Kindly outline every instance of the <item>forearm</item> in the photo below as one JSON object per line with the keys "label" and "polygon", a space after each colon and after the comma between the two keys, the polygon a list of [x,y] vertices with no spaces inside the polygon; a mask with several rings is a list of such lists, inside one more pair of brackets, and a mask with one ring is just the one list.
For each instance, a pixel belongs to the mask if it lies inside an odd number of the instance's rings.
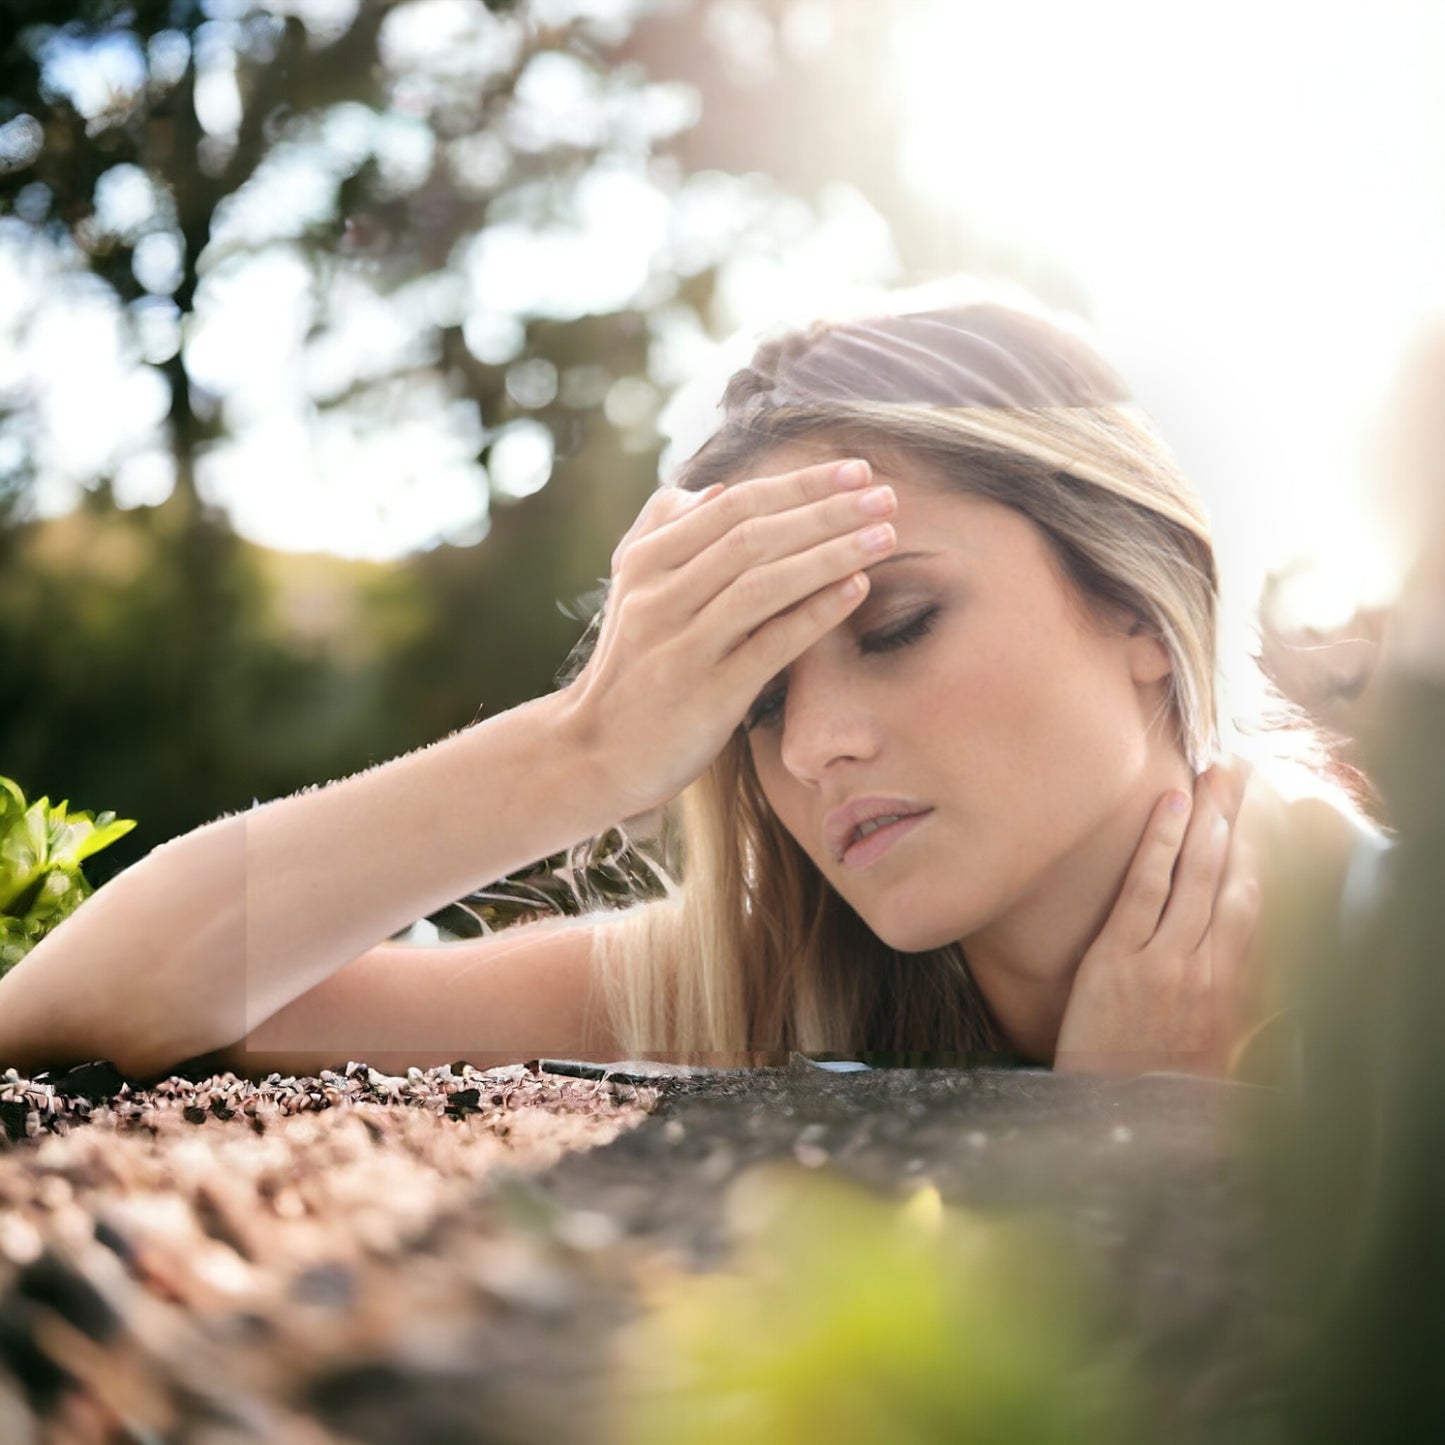
{"label": "forearm", "polygon": [[356,776],[218,820],[164,845],[104,887],[0,982],[0,1063],[23,1065],[106,1056],[137,1075],[230,1044],[377,943],[469,891],[615,823],[619,805],[586,750],[574,744],[565,693],[543,698]]}

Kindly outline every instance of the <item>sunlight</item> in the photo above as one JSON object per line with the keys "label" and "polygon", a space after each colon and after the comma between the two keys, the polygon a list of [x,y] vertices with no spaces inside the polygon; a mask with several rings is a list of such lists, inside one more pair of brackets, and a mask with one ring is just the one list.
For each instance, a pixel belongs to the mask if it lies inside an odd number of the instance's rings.
{"label": "sunlight", "polygon": [[[1081,6],[1057,0],[919,0],[890,12],[903,132],[897,165],[912,190],[968,240],[959,257],[993,256],[1004,274],[1055,273],[1073,281],[1102,340],[1205,493],[1238,595],[1251,599],[1268,571],[1308,568],[1320,611],[1337,615],[1395,592],[1404,550],[1367,494],[1380,475],[1370,431],[1404,348],[1430,307],[1445,310],[1445,86],[1445,11],[1428,0],[1381,0],[1365,19],[1340,7],[1227,0],[1203,13],[1129,0]],[[135,241],[134,275],[156,298],[132,309],[132,332],[69,279],[72,262],[37,241],[30,256],[0,237],[0,373],[46,397],[37,510],[52,515],[75,505],[78,478],[109,467],[123,499],[154,499],[166,485],[157,457],[158,379],[129,356],[162,363],[183,343],[198,400],[244,434],[208,462],[209,483],[248,537],[276,546],[383,557],[486,528],[474,423],[434,417],[438,437],[415,442],[442,470],[395,509],[379,501],[396,472],[416,473],[403,447],[361,444],[357,410],[297,451],[319,408],[368,406],[361,393],[402,366],[425,365],[431,327],[457,324],[473,357],[490,366],[518,360],[530,315],[566,319],[645,304],[651,309],[648,379],[509,371],[507,387],[519,407],[591,387],[633,447],[648,445],[660,404],[666,469],[700,440],[737,349],[713,341],[835,309],[838,298],[903,278],[887,217],[849,184],[792,197],[764,174],[682,173],[664,158],[643,159],[651,140],[687,127],[699,101],[691,87],[660,81],[630,93],[620,77],[544,51],[525,67],[507,132],[448,145],[460,187],[494,183],[512,148],[606,141],[613,147],[562,199],[522,190],[452,257],[433,288],[384,295],[340,264],[322,288],[296,238],[335,221],[336,181],[366,162],[403,187],[430,163],[432,140],[405,89],[507,65],[521,39],[512,18],[453,0],[428,0],[388,19],[381,53],[396,91],[390,111],[340,103],[275,148],[249,182],[217,211],[194,314],[183,328],[168,300],[179,258],[169,200],[132,167],[115,166],[97,187],[97,227]],[[88,117],[137,85],[140,57],[121,44],[55,42],[46,72]],[[801,63],[826,55],[846,9],[800,0],[781,19],[782,50]],[[491,462],[499,495],[525,497],[548,480],[534,432],[522,427]],[[201,120],[214,133],[235,128],[234,71],[219,30],[210,32]],[[280,7],[327,34],[355,11],[354,0],[298,0]],[[667,302],[678,279],[718,267],[706,314]],[[742,6],[717,10],[730,53],[757,49]],[[557,0],[548,13],[622,16],[635,0]],[[156,64],[184,64],[184,38],[170,32],[152,45]],[[399,435],[426,430],[412,415]]]}
{"label": "sunlight", "polygon": [[[1105,344],[1202,488],[1242,587],[1291,558],[1309,557],[1318,576],[1369,601],[1397,587],[1399,560],[1370,509],[1366,434],[1403,347],[1427,310],[1443,302],[1445,110],[1438,81],[1445,52],[1439,8],[1414,0],[1372,6],[1367,21],[1351,10],[1286,2],[1266,7],[1230,0],[1203,13],[1122,0],[1083,7],[1037,1],[988,7],[928,0],[895,31],[907,127],[902,163],[914,188],[1019,254],[1049,258],[1081,281]],[[1328,610],[1352,610],[1337,596]]]}

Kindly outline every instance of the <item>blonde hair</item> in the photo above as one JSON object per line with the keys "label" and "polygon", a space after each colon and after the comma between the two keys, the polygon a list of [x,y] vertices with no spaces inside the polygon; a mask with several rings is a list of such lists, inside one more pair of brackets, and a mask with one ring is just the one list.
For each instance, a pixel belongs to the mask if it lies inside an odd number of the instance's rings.
{"label": "blonde hair", "polygon": [[[1150,630],[1166,647],[1171,663],[1165,711],[1182,754],[1196,773],[1207,767],[1218,749],[1215,675],[1217,578],[1207,515],[1171,453],[1114,373],[1076,334],[1027,312],[985,303],[811,328],[767,341],[727,385],[721,426],[682,467],[673,484],[690,490],[741,480],[764,453],[807,437],[875,462],[910,461],[947,486],[1009,506],[1035,523],[1082,602],[1102,617]],[[633,910],[599,927],[595,935],[610,1026],[628,1055],[742,1065],[782,1060],[789,1052],[891,1055],[895,1061],[977,1061],[1006,1051],[959,944],[907,956],[883,944],[832,888],[767,807],[741,731],[679,800],[683,883],[666,901]]]}

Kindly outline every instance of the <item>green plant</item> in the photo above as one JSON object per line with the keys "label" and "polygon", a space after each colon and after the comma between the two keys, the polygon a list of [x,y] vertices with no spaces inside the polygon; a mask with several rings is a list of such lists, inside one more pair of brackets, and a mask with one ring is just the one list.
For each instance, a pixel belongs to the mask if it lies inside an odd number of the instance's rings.
{"label": "green plant", "polygon": [[635,1445],[687,1440],[692,1445],[785,1445],[809,1439],[836,1445],[952,1445],[958,1441],[1007,1442],[1011,1445],[1109,1445],[1156,1437],[1144,1428],[1146,1397],[1128,1345],[1111,1328],[1103,1297],[1063,1232],[1044,1216],[995,1216],[944,1204],[936,1187],[925,1184],[903,1204],[874,1194],[839,1176],[769,1163],[738,1176],[724,1208],[734,1251],[727,1267],[702,1273],[660,1265],[643,1281],[644,1311],[618,1336],[614,1403],[619,1437]]}
{"label": "green plant", "polygon": [[51,807],[47,796],[28,806],[21,789],[14,781],[0,775],[0,977],[13,966],[94,891],[81,872],[80,863],[135,828],[135,820],[117,819],[112,811],[94,817],[86,811],[67,816],[68,800]]}

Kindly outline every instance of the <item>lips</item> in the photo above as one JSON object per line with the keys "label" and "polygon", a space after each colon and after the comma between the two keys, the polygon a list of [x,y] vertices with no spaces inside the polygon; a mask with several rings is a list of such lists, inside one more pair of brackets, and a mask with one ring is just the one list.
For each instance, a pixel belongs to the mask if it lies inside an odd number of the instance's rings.
{"label": "lips", "polygon": [[893,825],[900,821],[920,817],[933,809],[911,801],[894,797],[863,797],[854,799],[829,813],[824,821],[824,838],[830,856],[841,864],[850,848],[875,832],[895,833]]}

